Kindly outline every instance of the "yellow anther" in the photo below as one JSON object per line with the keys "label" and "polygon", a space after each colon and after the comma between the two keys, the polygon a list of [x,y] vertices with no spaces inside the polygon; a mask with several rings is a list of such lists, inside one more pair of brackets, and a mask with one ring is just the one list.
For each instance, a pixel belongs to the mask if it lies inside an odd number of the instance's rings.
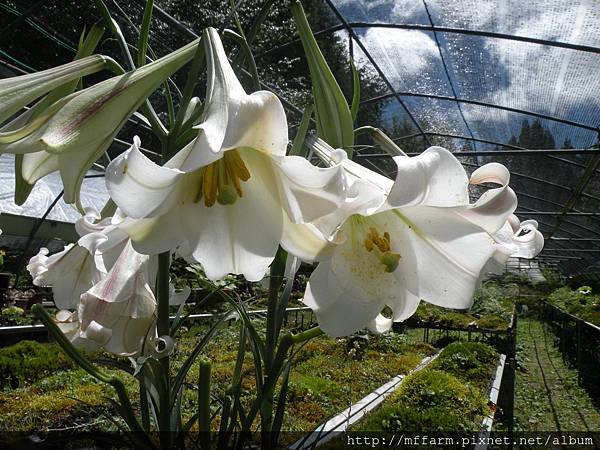
{"label": "yellow anther", "polygon": [[230,205],[235,203],[238,197],[242,197],[243,193],[241,183],[250,180],[250,174],[243,160],[236,149],[225,152],[222,158],[201,169],[201,174],[200,187],[193,200],[196,204],[204,197],[204,202],[207,207],[213,206],[217,202],[223,205]]}
{"label": "yellow anther", "polygon": [[390,251],[390,236],[388,232],[384,232],[384,237],[382,238],[379,233],[375,228],[371,227],[369,230],[368,238],[381,252],[385,252]]}
{"label": "yellow anther", "polygon": [[382,237],[376,228],[370,227],[367,233],[366,239],[364,241],[364,247],[369,252],[375,251],[379,256],[379,262],[385,266],[385,272],[390,273],[394,272],[398,266],[401,257],[399,253],[395,253],[391,252],[391,241],[390,234],[386,231]]}

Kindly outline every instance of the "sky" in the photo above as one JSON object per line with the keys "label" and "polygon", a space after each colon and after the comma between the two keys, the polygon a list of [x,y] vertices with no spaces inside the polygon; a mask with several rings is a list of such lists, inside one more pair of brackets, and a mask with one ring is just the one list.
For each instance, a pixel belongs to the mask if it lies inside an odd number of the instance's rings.
{"label": "sky", "polygon": [[[448,33],[437,33],[452,81],[459,97],[482,101],[569,119],[592,125],[600,124],[600,77],[596,76],[600,68],[600,55],[521,42]],[[429,0],[427,4],[433,23],[438,26],[473,29],[600,47],[600,8],[595,7],[593,0],[531,0],[526,2],[511,0],[463,0],[459,1]],[[433,32],[381,28],[361,28],[356,30],[362,42],[397,90],[402,91],[452,96],[450,85],[444,72]],[[348,21],[414,24],[430,25],[422,0],[333,0]],[[518,132],[523,115],[463,106],[463,113],[477,136],[506,141],[511,133]],[[413,100],[411,105],[432,127],[464,134],[466,130],[454,103]],[[566,136],[581,146],[594,144],[595,132],[577,130],[573,127],[547,122],[559,145]],[[357,52],[358,64],[368,64],[364,56]]]}

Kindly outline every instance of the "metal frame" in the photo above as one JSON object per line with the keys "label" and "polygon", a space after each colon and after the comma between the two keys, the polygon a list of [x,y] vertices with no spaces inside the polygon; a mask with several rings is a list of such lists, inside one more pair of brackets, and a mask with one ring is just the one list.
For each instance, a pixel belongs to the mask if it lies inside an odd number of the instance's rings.
{"label": "metal frame", "polygon": [[[462,109],[463,105],[469,105],[500,110],[546,120],[589,131],[599,132],[598,126],[569,119],[477,100],[461,98],[453,81],[453,68],[446,57],[448,52],[438,34],[456,34],[514,41],[530,44],[600,55],[600,48],[596,47],[500,33],[435,25],[426,0],[422,0],[429,24],[399,24],[347,21],[331,0],[324,0],[340,24],[316,32],[315,36],[326,36],[344,29],[348,34],[350,54],[357,44],[390,92],[383,95],[362,101],[363,105],[394,99],[413,123],[418,133],[393,138],[397,142],[418,137],[431,146],[431,137],[438,137],[463,140],[474,144],[474,151],[457,152],[457,156],[492,157],[496,156],[543,157],[552,159],[558,162],[583,168],[574,187],[563,186],[548,180],[521,173],[512,173],[512,176],[518,177],[568,192],[570,198],[562,204],[551,198],[544,198],[525,192],[517,193],[521,196],[553,207],[546,210],[537,210],[527,207],[527,202],[521,206],[518,212],[523,215],[543,218],[547,216],[553,219],[549,223],[539,220],[541,228],[548,230],[546,252],[567,252],[597,253],[596,249],[589,249],[589,243],[600,242],[600,227],[590,227],[590,221],[600,216],[600,212],[579,210],[575,208],[580,198],[586,198],[600,203],[600,197],[584,191],[594,175],[600,173],[600,148],[567,150],[557,149],[526,149],[474,135]],[[450,89],[452,96],[397,91],[365,46],[356,30],[367,28],[382,28],[424,31],[432,34]],[[467,131],[467,135],[431,132],[424,129],[405,101],[407,97],[446,101],[455,104]],[[156,18],[168,25],[173,32],[187,39],[197,37],[196,33],[155,4]],[[260,83],[263,88],[276,92],[287,110],[299,115],[304,111],[267,83]],[[382,172],[373,161],[386,155],[356,152],[357,157],[376,170]],[[266,51],[262,55],[278,52],[301,43],[297,38]],[[588,161],[572,161],[564,155],[589,155],[593,157]],[[25,11],[15,22],[33,13],[37,6],[46,0],[40,0]],[[503,150],[483,151],[477,148],[478,143],[498,146]],[[589,257],[573,256],[559,261],[592,261]],[[582,224],[573,222],[577,218],[589,218]],[[116,141],[115,145],[125,147],[129,143]],[[543,252],[539,261],[547,259]],[[583,236],[572,230],[582,230]],[[475,164],[463,163],[467,166],[478,166]]]}

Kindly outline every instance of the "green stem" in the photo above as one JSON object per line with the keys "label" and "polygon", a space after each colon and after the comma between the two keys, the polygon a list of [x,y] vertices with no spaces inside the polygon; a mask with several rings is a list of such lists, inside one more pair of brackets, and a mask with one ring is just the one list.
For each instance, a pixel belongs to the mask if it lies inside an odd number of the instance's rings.
{"label": "green stem", "polygon": [[120,411],[125,421],[133,432],[140,432],[143,440],[150,448],[154,448],[154,446],[149,438],[145,433],[134,414],[133,409],[123,382],[118,378],[107,374],[93,365],[81,352],[77,350],[62,332],[42,305],[37,304],[32,307],[32,311],[37,318],[43,323],[57,343],[74,362],[91,375],[100,381],[111,385],[115,390],[120,402]]}
{"label": "green stem", "polygon": [[[263,386],[263,392],[268,392],[274,388],[280,375],[290,349],[293,345],[300,344],[325,333],[319,327],[315,327],[300,333],[296,334],[288,333],[282,337],[275,357],[273,361],[273,366]],[[259,396],[255,401],[249,414],[242,430],[242,434],[248,433],[257,414],[262,406],[263,396]],[[242,442],[244,438],[243,434],[240,438]]]}
{"label": "green stem", "polygon": [[405,152],[388,136],[384,133],[381,129],[370,126],[364,126],[354,130],[354,134],[355,138],[361,135],[368,135],[377,143],[389,154],[392,156],[407,156]]}
{"label": "green stem", "polygon": [[[170,327],[169,318],[169,280],[170,258],[170,252],[163,252],[158,257],[158,269],[156,290],[157,294],[158,311],[157,328],[158,336],[168,335]],[[160,375],[165,379],[156,382],[162,387],[159,402],[159,422],[158,426],[160,433],[161,448],[165,449],[170,448],[171,440],[171,417],[170,362],[168,355],[160,359],[161,371]]]}
{"label": "green stem", "polygon": [[198,415],[200,439],[200,448],[204,450],[210,450],[211,446],[210,431],[210,392],[211,388],[210,384],[211,364],[208,360],[203,359],[199,361],[199,374],[198,397]]}

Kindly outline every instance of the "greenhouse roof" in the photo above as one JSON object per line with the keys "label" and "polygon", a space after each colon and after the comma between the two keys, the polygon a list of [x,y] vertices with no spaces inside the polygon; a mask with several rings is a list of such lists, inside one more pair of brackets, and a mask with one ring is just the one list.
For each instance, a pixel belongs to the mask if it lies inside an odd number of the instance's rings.
{"label": "greenhouse roof", "polygon": [[[346,55],[350,55],[368,88],[363,90],[358,124],[378,126],[410,154],[416,154],[431,145],[441,145],[456,153],[469,171],[492,159],[507,165],[512,174],[511,184],[519,197],[518,217],[537,220],[547,242],[538,259],[541,265],[559,266],[564,273],[598,272],[597,262],[600,254],[600,181],[599,172],[600,76],[600,11],[594,1],[534,0],[528,2],[500,0],[475,1],[411,0],[315,0],[323,17],[312,26],[320,44],[335,41]],[[67,61],[72,56],[81,28],[76,18],[84,16],[81,5],[51,0],[17,2],[0,1],[4,42],[0,47],[0,59],[7,73],[38,70]],[[271,14],[269,46],[256,49],[257,66],[265,68],[261,75],[263,86],[279,94],[288,110],[291,124],[298,122],[304,103],[293,87],[307,84],[302,80],[282,80],[280,72],[302,58],[302,48],[291,28],[292,21],[282,22]],[[155,2],[157,7],[151,43],[160,55],[187,42],[208,24],[219,27],[231,26],[231,16],[221,11],[205,12],[214,1],[202,7],[203,23],[196,22],[186,1],[166,0]],[[139,24],[144,1],[106,2],[121,26],[135,41],[135,23]],[[355,159],[392,177],[394,170],[388,155],[370,141],[361,142]],[[42,43],[55,58],[44,62],[26,56]],[[338,80],[349,79],[351,71],[349,64],[331,66]],[[130,143],[134,127],[141,124],[135,117],[119,138]],[[55,23],[58,16],[71,18],[71,26],[58,29]],[[238,7],[265,2],[241,0]],[[25,45],[21,33],[36,37]],[[2,196],[1,207],[6,210],[7,200]],[[323,49],[327,58],[334,48]]]}

